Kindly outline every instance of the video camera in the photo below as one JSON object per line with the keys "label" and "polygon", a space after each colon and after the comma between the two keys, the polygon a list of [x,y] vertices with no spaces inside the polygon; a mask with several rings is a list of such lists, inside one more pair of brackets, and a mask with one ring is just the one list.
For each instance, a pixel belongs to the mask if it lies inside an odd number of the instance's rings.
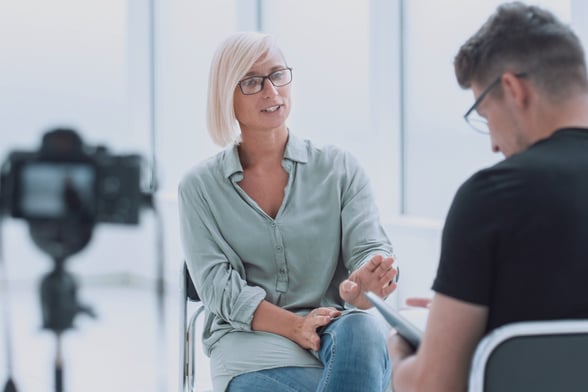
{"label": "video camera", "polygon": [[43,137],[41,148],[37,151],[13,151],[2,166],[0,181],[0,208],[2,213],[30,221],[62,221],[80,220],[90,224],[101,222],[121,224],[137,224],[139,219],[139,210],[144,201],[144,195],[141,191],[141,158],[137,155],[116,156],[109,154],[106,148],[102,146],[91,148],[84,145],[81,138],[75,131],[68,129],[58,129],[47,132]]}
{"label": "video camera", "polygon": [[54,262],[54,269],[41,281],[41,296],[43,308],[43,327],[60,333],[72,327],[73,318],[80,312],[90,313],[88,308],[78,303],[76,297],[77,285],[64,266],[66,258],[82,250],[90,241],[95,223],[102,222],[121,224],[138,224],[140,207],[151,202],[150,194],[141,190],[141,175],[142,161],[139,155],[116,156],[109,154],[105,147],[90,148],[84,144],[79,134],[70,129],[55,129],[44,134],[39,151],[13,151],[2,165],[0,176],[0,218],[5,215],[26,220],[33,241],[41,250],[50,255]]}
{"label": "video camera", "polygon": [[[61,336],[63,332],[73,327],[73,321],[78,313],[94,314],[91,308],[80,303],[77,298],[77,282],[65,267],[66,258],[85,248],[90,241],[95,224],[99,222],[135,225],[139,223],[139,213],[142,206],[154,207],[151,193],[141,189],[143,161],[139,155],[111,155],[104,146],[91,147],[84,144],[78,133],[73,130],[60,128],[44,133],[39,151],[12,151],[2,164],[0,174],[0,219],[7,215],[27,221],[32,239],[41,250],[50,255],[53,261],[53,269],[42,278],[40,286],[40,293],[44,328],[53,331],[56,335],[58,348],[55,363],[55,385],[58,392],[62,391],[63,358],[61,358]],[[7,385],[8,390],[14,387],[10,379]]]}

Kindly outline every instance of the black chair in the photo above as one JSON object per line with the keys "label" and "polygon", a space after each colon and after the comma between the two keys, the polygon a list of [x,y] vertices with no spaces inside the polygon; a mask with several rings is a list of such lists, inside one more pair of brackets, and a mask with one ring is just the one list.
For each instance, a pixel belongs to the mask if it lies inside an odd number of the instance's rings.
{"label": "black chair", "polygon": [[469,392],[546,392],[563,391],[567,392],[588,391],[588,320],[555,320],[547,321],[519,322],[503,326],[493,331],[480,342],[475,352],[469,377]]}
{"label": "black chair", "polygon": [[[201,337],[196,332],[196,323],[200,315],[203,315],[204,307],[192,282],[189,272],[185,263],[182,267],[180,279],[180,374],[180,392],[197,392],[196,373],[196,350],[197,342]],[[187,314],[192,314],[189,318]]]}

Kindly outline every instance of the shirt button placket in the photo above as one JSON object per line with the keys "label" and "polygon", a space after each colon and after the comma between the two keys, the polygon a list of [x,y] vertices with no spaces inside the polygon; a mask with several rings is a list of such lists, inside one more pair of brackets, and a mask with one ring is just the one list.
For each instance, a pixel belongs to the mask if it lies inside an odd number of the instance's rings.
{"label": "shirt button placket", "polygon": [[277,264],[278,270],[278,275],[276,283],[276,290],[279,292],[286,292],[288,287],[288,279],[287,268],[284,251],[282,238],[281,233],[278,226],[275,222],[270,222],[273,229],[274,247],[274,256]]}

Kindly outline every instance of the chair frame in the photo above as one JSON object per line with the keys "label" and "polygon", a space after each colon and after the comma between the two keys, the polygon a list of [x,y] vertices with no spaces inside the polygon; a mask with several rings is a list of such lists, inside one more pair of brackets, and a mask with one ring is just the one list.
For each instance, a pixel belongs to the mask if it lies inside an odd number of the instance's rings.
{"label": "chair frame", "polygon": [[[518,322],[502,326],[493,331],[481,340],[477,347],[473,357],[469,380],[469,392],[481,392],[486,390],[487,372],[488,366],[492,356],[501,345],[507,344],[512,340],[518,338],[549,337],[582,336],[588,336],[588,320],[551,320],[549,321],[534,321]],[[584,385],[584,390],[588,390],[588,386]],[[588,359],[588,349],[586,355]]]}
{"label": "chair frame", "polygon": [[[196,322],[205,309],[192,282],[186,263],[184,263],[182,269],[180,279],[180,331],[179,335],[180,341],[180,379],[179,392],[197,392],[196,377],[196,341],[200,338],[196,334]],[[196,308],[188,320],[188,309],[191,308],[190,303],[194,304]]]}

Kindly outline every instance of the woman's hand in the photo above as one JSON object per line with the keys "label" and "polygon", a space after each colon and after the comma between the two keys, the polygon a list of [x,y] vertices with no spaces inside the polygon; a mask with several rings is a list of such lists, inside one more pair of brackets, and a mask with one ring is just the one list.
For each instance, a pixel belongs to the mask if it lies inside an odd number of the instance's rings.
{"label": "woman's hand", "polygon": [[340,316],[341,312],[331,307],[321,307],[313,310],[299,320],[301,321],[295,325],[293,340],[305,349],[311,349],[317,352],[320,348],[320,338],[316,331],[318,328],[329,324],[336,317]]}
{"label": "woman's hand", "polygon": [[339,287],[339,292],[342,299],[348,303],[360,309],[367,309],[373,306],[362,292],[371,291],[384,299],[393,292],[397,286],[395,279],[398,272],[393,266],[394,261],[394,257],[384,257],[380,255],[376,255],[372,259],[350,274],[347,280],[343,281]]}

